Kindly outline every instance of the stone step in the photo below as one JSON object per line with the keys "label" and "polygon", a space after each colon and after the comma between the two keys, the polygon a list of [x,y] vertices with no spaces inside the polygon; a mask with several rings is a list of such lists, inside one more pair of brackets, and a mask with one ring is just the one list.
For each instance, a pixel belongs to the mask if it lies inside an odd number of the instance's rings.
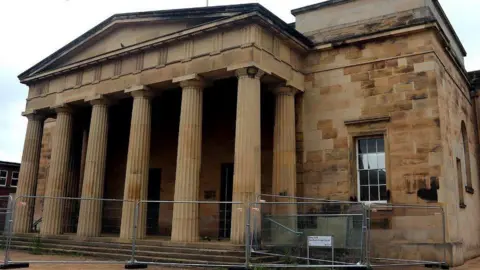
{"label": "stone step", "polygon": [[[164,251],[175,252],[194,252],[199,254],[218,255],[228,254],[230,255],[243,256],[244,251],[213,249],[199,249],[187,247],[165,246],[136,245],[138,251],[139,250],[157,251],[160,252]],[[55,239],[41,238],[40,241],[41,244],[71,245],[88,246],[108,248],[119,249],[126,249],[131,250],[132,245],[130,244],[115,243],[93,242],[81,241],[61,240]],[[32,243],[34,239],[28,238],[17,238],[12,238],[12,243],[25,243],[28,245]]]}
{"label": "stone step", "polygon": [[[165,257],[186,259],[199,260],[207,260],[213,257],[217,260],[224,262],[241,262],[245,260],[245,256],[220,255],[200,254],[192,252],[163,252],[146,250],[136,249],[136,256],[142,256],[160,258],[165,258]],[[102,247],[87,246],[75,245],[67,245],[47,244],[43,244],[39,247],[42,249],[60,249],[65,251],[81,253],[88,252],[97,252],[101,253],[113,249],[109,249]],[[119,249],[114,249],[116,254],[128,255],[132,254],[131,249],[125,248]],[[11,246],[14,250],[18,246],[32,246],[28,245],[25,245],[25,242],[12,242]],[[253,260],[257,260],[262,257],[257,257]]]}
{"label": "stone step", "polygon": [[[131,256],[126,254],[120,254],[113,252],[98,252],[84,251],[80,252],[72,250],[64,250],[60,248],[39,248],[40,251],[55,254],[71,254],[77,256],[80,254],[84,256],[95,257],[97,258],[114,260],[127,262]],[[177,258],[168,257],[164,258],[162,257],[140,256],[136,256],[136,261],[148,262],[171,263],[197,264],[226,265],[238,265],[238,263],[227,262],[212,260],[197,260]],[[16,246],[15,249],[29,251],[33,249],[29,246]],[[70,261],[87,261],[80,258],[77,260],[73,259]],[[16,258],[11,258],[14,260]]]}
{"label": "stone step", "polygon": [[[244,251],[245,247],[244,245],[232,244],[226,241],[218,241],[214,240],[210,241],[204,241],[193,243],[183,243],[171,242],[164,239],[149,238],[145,239],[137,239],[137,245],[156,246],[177,247],[185,247],[199,249],[210,249],[225,250]],[[13,238],[21,238],[32,239],[36,237],[41,237],[42,241],[49,240],[62,240],[73,241],[88,242],[120,244],[132,245],[130,240],[124,240],[117,237],[101,237],[79,238],[74,234],[66,234],[54,236],[40,236],[37,234],[26,234],[18,235],[18,234],[13,236]]]}
{"label": "stone step", "polygon": [[[153,262],[174,262],[206,264],[242,264],[245,260],[245,252],[242,250],[235,250],[223,249],[224,244],[217,246],[217,249],[201,248],[194,248],[187,245],[179,246],[151,245],[139,244],[136,250],[136,259],[139,260]],[[118,260],[128,260],[131,255],[131,244],[127,243],[112,242],[90,241],[71,240],[63,238],[44,237],[39,239],[39,243],[36,249],[42,252],[70,254],[100,257],[108,258]],[[11,249],[28,250],[34,249],[36,237],[24,237],[13,236],[11,243]],[[277,256],[272,256],[256,254],[252,254],[251,261],[257,263],[272,263],[279,260]]]}

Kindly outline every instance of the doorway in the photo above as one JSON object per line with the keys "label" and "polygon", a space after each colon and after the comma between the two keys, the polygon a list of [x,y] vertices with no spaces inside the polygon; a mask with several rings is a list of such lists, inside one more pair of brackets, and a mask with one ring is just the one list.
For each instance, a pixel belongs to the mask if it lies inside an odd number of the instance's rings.
{"label": "doorway", "polygon": [[[223,202],[232,202],[233,183],[234,163],[225,163],[221,165],[221,181],[220,200]],[[220,204],[219,232],[219,238],[230,238],[231,222],[232,203],[226,203],[224,204]]]}
{"label": "doorway", "polygon": [[[148,194],[147,199],[150,201],[160,201],[161,183],[161,174],[162,170],[159,168],[150,168],[149,172],[148,185]],[[159,225],[160,203],[147,203],[147,234],[152,235],[159,234]]]}

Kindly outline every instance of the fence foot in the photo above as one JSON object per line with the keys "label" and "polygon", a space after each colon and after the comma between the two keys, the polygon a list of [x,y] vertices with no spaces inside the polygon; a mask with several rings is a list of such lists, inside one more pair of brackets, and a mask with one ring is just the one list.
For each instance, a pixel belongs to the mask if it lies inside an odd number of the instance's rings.
{"label": "fence foot", "polygon": [[0,264],[0,269],[14,269],[25,268],[29,268],[29,263],[9,263],[7,264]]}
{"label": "fence foot", "polygon": [[124,269],[145,269],[149,266],[148,265],[144,263],[132,262],[133,263],[129,263],[125,264]]}
{"label": "fence foot", "polygon": [[445,263],[441,263],[443,264],[426,264],[425,267],[428,268],[435,268],[446,269],[450,269],[449,265]]}

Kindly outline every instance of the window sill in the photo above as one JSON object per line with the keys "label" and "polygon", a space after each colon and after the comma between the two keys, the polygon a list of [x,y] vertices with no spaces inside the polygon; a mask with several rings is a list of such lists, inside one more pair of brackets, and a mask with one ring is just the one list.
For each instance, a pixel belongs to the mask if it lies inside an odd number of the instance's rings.
{"label": "window sill", "polygon": [[474,194],[474,190],[473,187],[467,186],[465,186],[465,191],[470,194]]}
{"label": "window sill", "polygon": [[464,203],[460,203],[459,207],[462,209],[465,209],[467,207]]}

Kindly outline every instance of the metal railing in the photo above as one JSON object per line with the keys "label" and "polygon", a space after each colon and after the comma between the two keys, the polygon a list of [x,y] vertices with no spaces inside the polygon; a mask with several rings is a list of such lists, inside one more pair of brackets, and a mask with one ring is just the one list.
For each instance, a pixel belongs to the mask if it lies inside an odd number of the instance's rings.
{"label": "metal railing", "polygon": [[[3,228],[4,266],[33,263],[92,264],[122,264],[138,267],[152,265],[186,267],[215,267],[228,268],[232,267],[321,268],[356,268],[430,265],[444,267],[447,260],[447,242],[445,228],[445,215],[442,206],[416,205],[367,204],[357,202],[335,201],[311,198],[262,194],[257,197],[257,201],[247,205],[240,202],[194,201],[128,201],[113,199],[106,199],[26,196],[22,197],[0,196],[0,232]],[[25,234],[13,233],[15,211],[20,209],[38,217],[31,199],[53,200],[62,206],[61,236],[49,236],[42,234],[42,229]],[[91,255],[88,250],[95,251],[97,247],[115,249],[115,256],[110,259],[93,260],[88,257],[71,256],[67,259],[56,261],[39,259],[20,262],[10,250],[19,249],[56,251],[61,254],[86,253],[73,244],[88,246],[86,254]],[[84,201],[94,201],[101,204],[101,234],[96,237],[76,237],[80,206]],[[240,231],[244,234],[245,244],[242,250],[228,242],[232,216],[243,217]],[[195,225],[183,230],[192,232],[191,236],[174,236],[182,241],[190,244],[170,242],[176,224],[189,227],[189,221]],[[121,218],[127,204],[127,216],[133,217],[123,240],[111,240],[121,235]],[[184,216],[173,216],[173,209],[183,212]],[[183,223],[174,223],[176,218],[183,219]],[[234,255],[224,255],[229,248]],[[198,217],[188,221],[188,215]],[[45,225],[44,215],[40,224]],[[54,246],[60,240],[61,246]],[[34,239],[26,244],[26,239]],[[179,255],[179,260],[171,259]]]}

